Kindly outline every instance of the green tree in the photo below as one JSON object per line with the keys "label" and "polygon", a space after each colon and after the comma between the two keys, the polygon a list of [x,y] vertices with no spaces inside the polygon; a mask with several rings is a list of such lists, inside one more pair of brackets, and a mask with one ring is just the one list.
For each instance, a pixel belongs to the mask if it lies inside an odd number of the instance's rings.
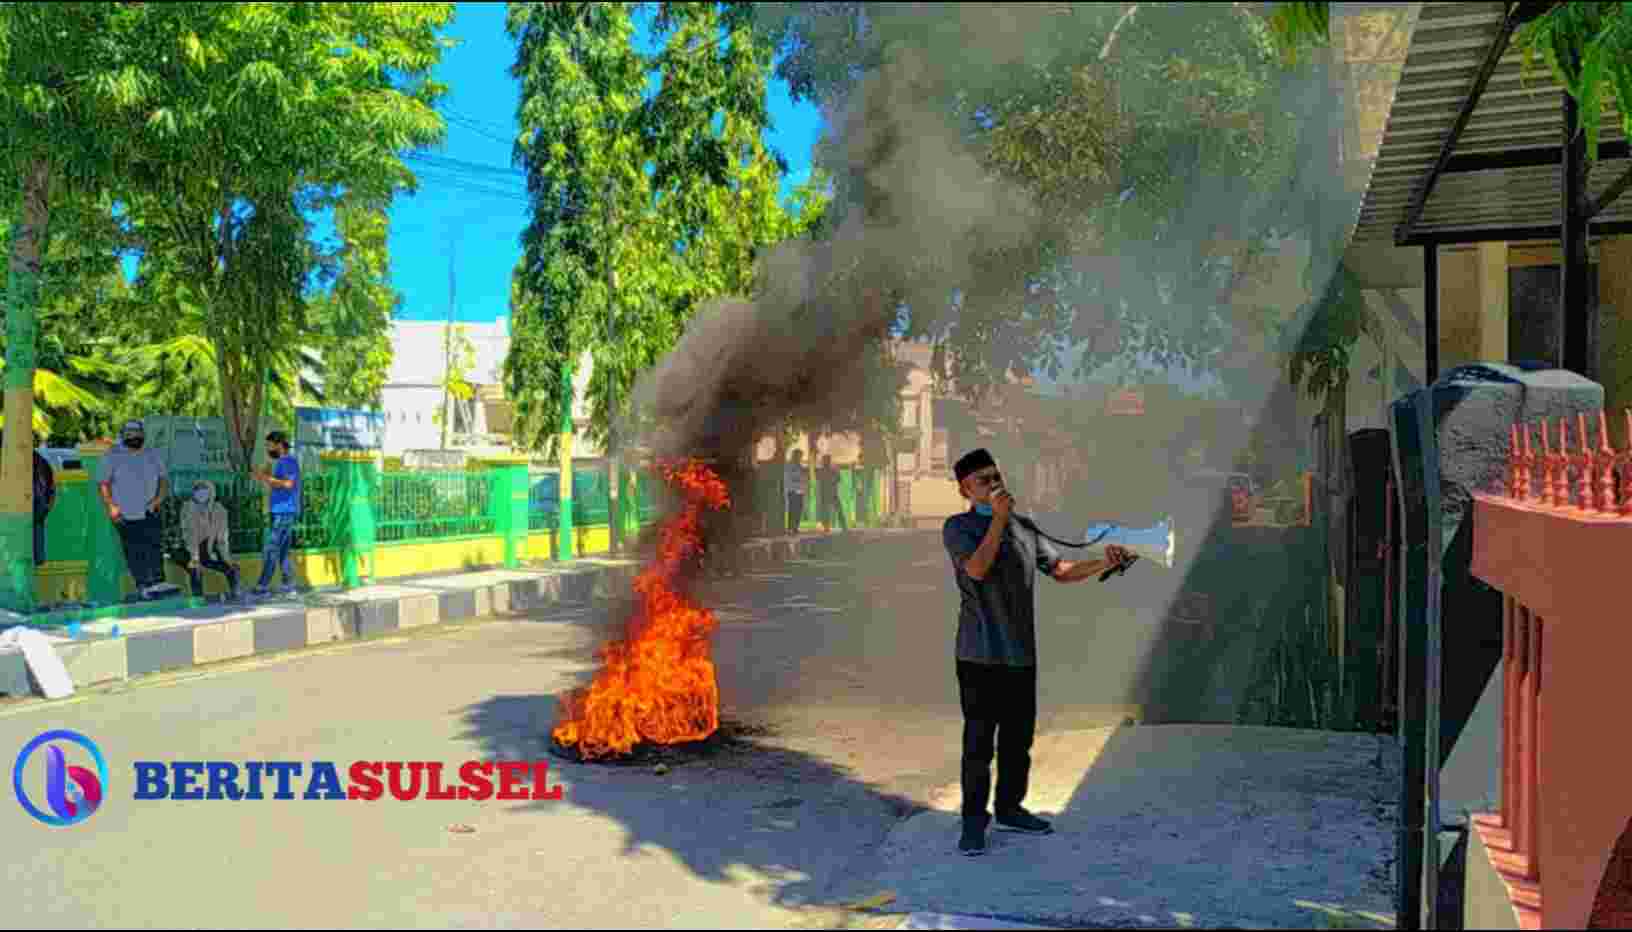
{"label": "green tree", "polygon": [[[951,242],[928,252],[936,261],[905,266],[890,289],[908,301],[904,334],[938,342],[937,364],[960,394],[977,400],[1011,377],[1040,372],[1058,378],[1066,348],[1077,348],[1076,376],[1116,358],[1150,357],[1157,365],[1186,364],[1197,373],[1218,368],[1230,325],[1229,296],[1259,270],[1265,243],[1287,232],[1282,201],[1301,112],[1286,96],[1289,79],[1263,21],[1236,4],[1035,4],[1024,7],[987,7],[836,3],[767,4],[761,25],[786,53],[779,68],[797,98],[814,100],[836,114],[870,99],[860,90],[889,71],[893,92],[915,110],[978,163],[987,183],[1011,185],[1039,208],[1025,234],[994,248],[983,242]],[[818,146],[818,160],[835,172],[839,210],[873,215],[912,190],[900,180],[889,190],[868,179],[877,156],[834,134]]]}
{"label": "green tree", "polygon": [[312,301],[309,310],[317,347],[324,364],[323,401],[341,408],[379,410],[380,395],[392,362],[390,323],[404,301],[389,279],[389,217],[381,207],[343,204],[334,212],[341,245],[333,260],[339,269],[331,290]]}
{"label": "green tree", "polygon": [[474,396],[475,388],[467,379],[475,364],[474,347],[468,337],[467,328],[463,325],[450,325],[444,329],[444,348],[445,370],[442,382],[444,389],[443,403],[432,419],[441,427],[440,449],[448,449],[449,434],[456,420],[456,409],[462,409]]}
{"label": "green tree", "polygon": [[148,120],[169,130],[161,157],[143,163],[130,209],[142,224],[147,250],[144,259],[174,282],[173,298],[183,313],[197,316],[212,347],[234,466],[245,469],[253,450],[269,381],[294,380],[301,366],[293,354],[312,330],[307,317],[307,278],[320,260],[310,241],[308,212],[345,203],[377,206],[415,183],[402,158],[407,150],[440,142],[446,126],[431,106],[445,88],[428,78],[447,42],[437,32],[453,17],[451,4],[364,4],[224,5],[203,29],[175,35],[175,54],[161,59],[158,70],[168,95]]}
{"label": "green tree", "polygon": [[[54,207],[95,202],[126,178],[129,166],[144,155],[155,134],[143,120],[143,105],[155,96],[157,64],[163,59],[161,29],[209,14],[198,4],[165,5],[88,3],[34,4],[0,4],[0,125],[6,126],[7,144],[0,156],[0,190],[6,191],[7,215],[16,220],[10,240],[7,288],[7,356],[4,409],[8,422],[33,424],[38,315]],[[32,490],[29,433],[16,429],[6,434],[0,465],[0,562],[6,604],[22,611],[33,606],[33,586],[29,536]]]}
{"label": "green tree", "polygon": [[[107,432],[114,405],[134,376],[121,360],[132,335],[121,312],[130,292],[117,259],[119,232],[110,221],[109,210],[82,210],[83,204],[62,204],[50,231],[50,244],[42,261],[37,311],[38,329],[33,385],[35,400],[32,424],[40,440],[71,445]],[[0,217],[0,241],[10,234],[11,223]]]}
{"label": "green tree", "polygon": [[[517,441],[534,448],[559,448],[559,412],[571,401],[571,366],[587,351],[594,363],[587,393],[591,435],[609,451],[610,488],[617,489],[619,447],[627,442],[635,417],[629,400],[637,378],[673,347],[700,301],[752,288],[756,253],[799,228],[775,197],[784,169],[763,145],[770,51],[755,38],[748,4],[512,4],[508,25],[519,46],[513,74],[521,83],[517,159],[526,169],[533,208],[513,306],[515,334],[505,365],[507,388],[517,407]],[[663,48],[650,57],[632,48],[636,16],[650,14]],[[655,77],[658,89],[648,95],[647,81]]]}
{"label": "green tree", "polygon": [[[555,369],[589,350],[595,363],[589,391],[596,409],[592,430],[608,451],[609,489],[618,489],[617,443],[612,431],[618,385],[631,336],[645,332],[634,321],[655,316],[639,305],[656,299],[650,280],[655,274],[649,249],[654,196],[641,127],[646,64],[632,46],[635,5],[624,3],[511,4],[508,26],[519,45],[515,73],[523,85],[518,117],[524,135],[515,155],[526,166],[534,216],[524,235],[523,286],[543,300],[537,305],[550,320],[542,328],[556,346]],[[536,411],[558,411],[562,401],[545,393],[560,380],[546,383],[543,392],[518,394],[517,409],[522,423],[537,425]],[[543,323],[530,314],[516,321],[518,331]],[[619,522],[613,515],[614,548]],[[563,467],[563,482],[570,481],[569,468]]]}

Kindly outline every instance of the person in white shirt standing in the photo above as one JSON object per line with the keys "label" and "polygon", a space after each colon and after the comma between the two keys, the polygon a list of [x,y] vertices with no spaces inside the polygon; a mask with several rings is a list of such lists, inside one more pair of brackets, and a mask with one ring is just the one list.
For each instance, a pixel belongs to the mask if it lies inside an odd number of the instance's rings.
{"label": "person in white shirt standing", "polygon": [[790,454],[790,461],[785,465],[784,488],[787,507],[787,533],[797,536],[804,512],[806,497],[808,491],[809,477],[802,463],[803,451],[794,449]]}
{"label": "person in white shirt standing", "polygon": [[166,466],[158,450],[145,449],[145,430],[141,420],[130,420],[121,430],[122,447],[111,448],[101,461],[99,480],[100,493],[110,519],[115,525],[120,535],[129,571],[143,597],[152,598],[169,589],[164,580],[160,507],[169,490]]}

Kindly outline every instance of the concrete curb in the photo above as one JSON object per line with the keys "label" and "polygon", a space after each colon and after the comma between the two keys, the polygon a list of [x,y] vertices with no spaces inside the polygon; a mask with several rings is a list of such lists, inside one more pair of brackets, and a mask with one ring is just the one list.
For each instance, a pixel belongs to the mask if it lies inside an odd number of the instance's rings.
{"label": "concrete curb", "polygon": [[[345,641],[374,638],[428,626],[492,616],[516,616],[562,603],[579,603],[626,593],[642,566],[630,559],[588,556],[563,564],[539,564],[529,568],[480,570],[445,576],[395,580],[347,592],[311,594],[302,599],[245,606],[215,606],[186,610],[175,615],[86,624],[80,638],[52,637],[76,688],[225,661]],[[801,558],[819,558],[872,539],[907,533],[888,529],[870,529],[837,534],[750,540],[739,547],[735,568],[750,569]],[[0,696],[21,697],[38,694],[20,652],[0,653]]]}

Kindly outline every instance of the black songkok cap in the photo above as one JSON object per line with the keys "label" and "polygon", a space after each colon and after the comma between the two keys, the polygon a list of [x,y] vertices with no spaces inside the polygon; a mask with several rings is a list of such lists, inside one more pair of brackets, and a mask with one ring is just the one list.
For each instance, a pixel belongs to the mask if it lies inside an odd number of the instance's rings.
{"label": "black songkok cap", "polygon": [[996,465],[990,453],[984,448],[979,448],[966,454],[955,463],[954,470],[956,478],[960,482],[969,475],[982,468]]}

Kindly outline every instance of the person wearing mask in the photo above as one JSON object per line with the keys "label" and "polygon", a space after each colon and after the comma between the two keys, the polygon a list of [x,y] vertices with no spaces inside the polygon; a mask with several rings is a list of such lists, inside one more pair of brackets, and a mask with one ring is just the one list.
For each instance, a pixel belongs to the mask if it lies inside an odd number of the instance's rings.
{"label": "person wearing mask", "polygon": [[187,559],[186,567],[188,571],[193,597],[203,598],[204,594],[202,570],[207,569],[224,574],[228,582],[227,601],[238,601],[239,571],[231,559],[228,514],[224,506],[215,499],[215,487],[211,481],[200,479],[194,483],[189,501],[183,507],[181,521]]}
{"label": "person wearing mask", "polygon": [[[950,516],[943,526],[943,545],[950,556],[961,601],[955,641],[956,673],[964,722],[962,756],[962,832],[957,849],[968,857],[986,852],[986,830],[993,814],[999,830],[1033,834],[1051,834],[1052,825],[1027,811],[1022,804],[1027,793],[1037,713],[1037,649],[1035,631],[1035,579],[1039,571],[1062,583],[1084,581],[1133,559],[1132,553],[1118,546],[1107,546],[1105,560],[1067,561],[1034,529],[1016,526],[1011,517],[1014,502],[989,451],[977,448],[953,465],[961,496],[972,503],[968,511]],[[990,778],[995,749],[997,768],[995,801]],[[988,801],[996,802],[990,815]]]}
{"label": "person wearing mask", "polygon": [[296,579],[291,556],[294,527],[300,512],[301,498],[301,479],[299,462],[291,453],[291,444],[283,431],[273,431],[266,436],[268,456],[274,467],[270,470],[256,469],[254,477],[268,488],[268,526],[263,550],[261,574],[254,591],[256,597],[266,597],[275,571],[281,568],[284,584],[281,594],[290,595],[296,591]]}
{"label": "person wearing mask", "polygon": [[100,463],[99,489],[107,514],[118,530],[129,570],[140,594],[145,598],[154,598],[175,589],[164,582],[160,508],[169,490],[166,466],[158,450],[145,449],[145,429],[141,420],[130,420],[121,429],[122,446],[110,449]]}
{"label": "person wearing mask", "polygon": [[805,500],[808,490],[809,478],[802,461],[804,451],[792,450],[784,472],[784,486],[787,508],[787,532],[791,535],[798,535],[805,508]]}
{"label": "person wearing mask", "polygon": [[830,531],[836,526],[843,530],[848,530],[848,523],[844,505],[839,493],[840,475],[839,470],[833,466],[831,455],[824,455],[818,474],[822,503],[824,531]]}

